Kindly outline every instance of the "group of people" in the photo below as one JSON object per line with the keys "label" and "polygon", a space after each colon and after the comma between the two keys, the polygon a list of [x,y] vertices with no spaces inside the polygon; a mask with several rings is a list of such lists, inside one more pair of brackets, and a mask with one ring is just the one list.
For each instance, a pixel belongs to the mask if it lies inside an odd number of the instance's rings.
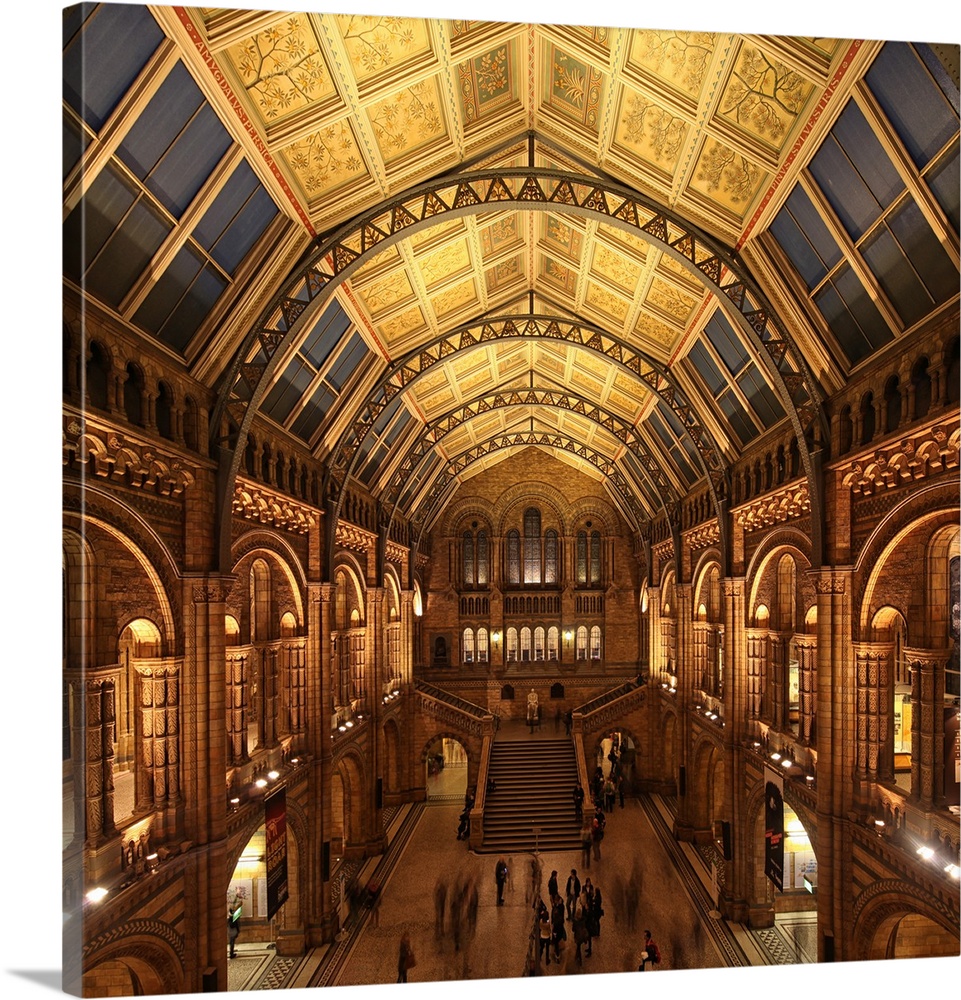
{"label": "group of people", "polygon": [[584,957],[592,957],[594,939],[600,935],[600,925],[604,912],[601,890],[587,877],[582,884],[576,870],[572,868],[564,889],[564,898],[560,893],[557,870],[552,871],[547,885],[547,900],[538,894],[534,902],[535,918],[530,952],[529,973],[534,974],[541,960],[547,965],[561,961],[561,953],[569,936],[566,924],[570,922],[570,934],[576,947],[574,961],[581,965]]}

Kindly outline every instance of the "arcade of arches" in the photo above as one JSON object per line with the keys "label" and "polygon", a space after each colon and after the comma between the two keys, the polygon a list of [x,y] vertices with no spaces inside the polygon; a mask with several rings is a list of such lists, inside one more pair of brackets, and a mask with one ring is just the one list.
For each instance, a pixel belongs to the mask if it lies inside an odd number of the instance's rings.
{"label": "arcade of arches", "polygon": [[[785,909],[815,913],[818,962],[959,952],[959,527],[958,46],[96,4],[64,13],[63,712],[65,987],[76,994],[193,992],[228,982],[227,901],[243,889],[242,934],[296,957],[336,939],[345,917],[332,889],[340,871],[388,851],[387,812],[427,801],[436,771],[451,772],[455,797],[475,788],[469,848],[482,853],[486,765],[499,727],[524,718],[533,691],[545,726],[566,712],[584,787],[600,744],[616,734],[629,753],[627,796],[671,802],[674,839],[713,858],[722,919],[764,929]],[[783,790],[786,850],[780,890],[765,869],[766,789]],[[265,865],[282,800],[287,879],[275,913]]]}

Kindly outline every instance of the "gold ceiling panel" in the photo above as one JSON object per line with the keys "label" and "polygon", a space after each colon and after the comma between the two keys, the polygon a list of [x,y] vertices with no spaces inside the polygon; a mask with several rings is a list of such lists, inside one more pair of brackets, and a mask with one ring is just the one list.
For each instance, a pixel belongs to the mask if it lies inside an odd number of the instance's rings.
{"label": "gold ceiling panel", "polygon": [[593,281],[588,281],[584,304],[601,314],[603,318],[615,320],[620,327],[626,318],[630,303],[620,296]]}
{"label": "gold ceiling panel", "polygon": [[637,29],[633,32],[627,65],[664,86],[668,92],[687,99],[695,107],[699,101],[702,89],[709,80],[709,69],[720,39],[730,37],[708,32],[699,32]]}
{"label": "gold ceiling panel", "polygon": [[419,330],[428,330],[422,309],[418,306],[414,306],[399,314],[381,321],[378,325],[378,330],[389,345]]}
{"label": "gold ceiling panel", "polygon": [[758,138],[777,151],[781,151],[790,135],[798,116],[806,106],[814,90],[814,84],[803,75],[754,44],[745,42],[740,45],[732,71],[719,106],[717,117]]}
{"label": "gold ceiling panel", "polygon": [[394,308],[403,302],[414,300],[415,293],[409,277],[404,270],[397,270],[359,290],[358,293],[363,303],[374,318],[378,314]]}
{"label": "gold ceiling panel", "polygon": [[431,297],[430,303],[435,315],[439,320],[459,312],[464,312],[467,305],[473,305],[475,313],[480,311],[474,279],[471,277],[448,288],[436,295]]}
{"label": "gold ceiling panel", "polygon": [[636,321],[633,333],[641,342],[650,341],[663,348],[671,348],[680,337],[682,332],[647,312],[642,312]]}
{"label": "gold ceiling panel", "polygon": [[300,186],[307,200],[312,201],[330,195],[347,186],[369,181],[370,175],[353,131],[352,119],[349,117],[328,125],[280,149],[279,154]]}
{"label": "gold ceiling panel", "polygon": [[526,86],[526,75],[519,74],[517,48],[514,40],[509,40],[460,63],[456,68],[457,76],[459,108],[466,128],[485,124],[505,111],[519,104],[518,85]]}
{"label": "gold ceiling panel", "polygon": [[525,257],[519,254],[509,259],[500,262],[485,271],[485,280],[487,291],[489,295],[504,289],[513,287],[520,283],[526,283]]}
{"label": "gold ceiling panel", "polygon": [[222,54],[241,82],[248,106],[252,107],[264,124],[277,122],[303,109],[325,103],[328,99],[337,95],[334,78],[324,58],[321,47],[308,14],[285,14],[255,34],[227,48]]}
{"label": "gold ceiling panel", "polygon": [[465,232],[467,223],[462,217],[457,219],[448,219],[412,235],[406,242],[410,245],[411,249],[415,251],[446,238],[456,232]]}
{"label": "gold ceiling panel", "polygon": [[580,264],[584,241],[584,232],[568,220],[553,214],[549,214],[539,220],[541,228],[541,246],[552,255],[561,254],[569,263]]}
{"label": "gold ceiling panel", "polygon": [[628,294],[633,295],[642,271],[640,264],[635,261],[631,260],[600,242],[596,242],[594,246],[591,265],[593,273],[602,277],[620,288]]}
{"label": "gold ceiling panel", "polygon": [[694,295],[699,297],[703,291],[703,287],[698,282],[696,277],[681,263],[666,253],[660,253],[656,271],[663,271],[670,275],[672,279],[686,286]]}
{"label": "gold ceiling panel", "polygon": [[598,223],[597,228],[598,235],[604,238],[627,256],[634,257],[643,263],[646,259],[651,244],[639,237],[603,223]]}
{"label": "gold ceiling panel", "polygon": [[562,119],[578,127],[596,140],[599,130],[600,118],[605,89],[605,76],[596,65],[546,40],[543,44],[543,62],[546,79],[542,81],[544,106]]}
{"label": "gold ceiling panel", "polygon": [[466,240],[462,239],[447,245],[426,256],[419,258],[419,269],[425,285],[428,289],[434,288],[440,283],[458,274],[467,273],[472,267],[472,261]]}
{"label": "gold ceiling panel", "polygon": [[423,56],[432,56],[432,44],[428,20],[385,15],[367,15],[354,14],[334,16],[355,79],[361,84],[369,82],[387,74],[395,75],[411,65],[423,63]]}
{"label": "gold ceiling panel", "polygon": [[709,136],[704,143],[697,158],[689,188],[739,219],[744,215],[763,186],[770,182],[770,174],[743,154]]}
{"label": "gold ceiling panel", "polygon": [[539,279],[549,285],[552,292],[561,292],[570,298],[575,296],[578,284],[578,271],[570,266],[564,261],[541,253],[539,257]]}
{"label": "gold ceiling panel", "polygon": [[499,216],[490,224],[482,226],[479,232],[481,247],[485,260],[510,250],[524,245],[525,226],[517,213],[508,213]]}
{"label": "gold ceiling panel", "polygon": [[691,123],[679,114],[660,105],[651,97],[629,87],[622,87],[616,114],[613,145],[628,155],[643,162],[666,179],[672,177],[687,148],[692,129]]}
{"label": "gold ceiling panel", "polygon": [[424,80],[413,81],[385,98],[370,105],[367,110],[367,116],[382,159],[388,167],[408,160],[412,154],[424,151],[427,146],[434,147],[449,139],[447,122],[440,94],[438,78],[432,77]]}
{"label": "gold ceiling panel", "polygon": [[685,294],[673,285],[655,277],[645,299],[645,305],[680,325],[685,324],[699,303],[697,299]]}

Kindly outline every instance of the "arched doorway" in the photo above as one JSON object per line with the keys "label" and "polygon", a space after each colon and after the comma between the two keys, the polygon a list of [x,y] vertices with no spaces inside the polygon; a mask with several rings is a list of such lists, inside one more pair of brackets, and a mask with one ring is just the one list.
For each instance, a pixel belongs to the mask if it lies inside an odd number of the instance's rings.
{"label": "arched doorway", "polygon": [[958,955],[958,941],[955,935],[928,917],[918,913],[894,914],[882,921],[876,930],[869,947],[869,953],[863,957],[870,960],[925,957],[953,957]]}
{"label": "arched doorway", "polygon": [[463,801],[468,787],[468,749],[455,737],[445,734],[434,738],[428,746],[425,755],[425,782],[428,802],[436,802]]}

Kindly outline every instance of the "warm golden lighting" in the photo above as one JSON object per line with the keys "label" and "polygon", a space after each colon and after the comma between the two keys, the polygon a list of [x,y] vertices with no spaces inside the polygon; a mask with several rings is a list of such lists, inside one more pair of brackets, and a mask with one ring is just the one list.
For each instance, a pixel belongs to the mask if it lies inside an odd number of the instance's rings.
{"label": "warm golden lighting", "polygon": [[90,890],[86,895],[87,900],[93,903],[99,903],[108,893],[108,889],[101,887],[97,887]]}

